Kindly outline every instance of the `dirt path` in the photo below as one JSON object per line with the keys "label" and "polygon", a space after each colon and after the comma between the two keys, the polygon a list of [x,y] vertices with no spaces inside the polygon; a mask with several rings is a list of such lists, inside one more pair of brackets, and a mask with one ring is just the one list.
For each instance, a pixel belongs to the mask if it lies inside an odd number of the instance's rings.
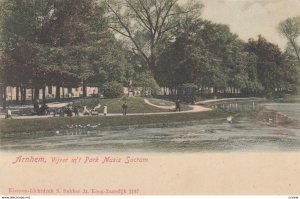
{"label": "dirt path", "polygon": [[[166,113],[181,113],[198,112],[210,111],[213,109],[202,106],[198,105],[190,105],[188,106],[193,109],[185,111],[177,112],[168,112]],[[152,106],[162,109],[166,109],[170,110],[175,108],[175,106],[160,106],[153,104],[146,99],[144,99],[144,102],[149,105]],[[160,112],[160,113],[165,114],[166,112]]]}
{"label": "dirt path", "polygon": [[[144,98],[144,102],[149,105],[152,106],[162,109],[168,110],[170,111],[163,112],[142,113],[132,113],[126,114],[131,116],[145,115],[149,115],[176,114],[188,113],[199,112],[211,111],[212,109],[204,107],[205,106],[195,105],[189,105],[192,109],[190,110],[178,112],[172,111],[171,110],[175,108],[175,106],[160,106],[150,103],[149,100],[145,99]],[[14,119],[31,119],[46,118],[55,117],[52,115],[42,116],[38,116],[34,115],[36,116],[13,116]],[[58,108],[66,106],[69,103],[49,103],[48,106],[52,108]],[[122,114],[120,113],[108,113],[107,115],[108,117],[115,116],[122,116]],[[79,117],[87,117],[89,116],[85,116],[81,113],[80,112]],[[103,116],[104,115],[100,113],[99,116]],[[0,118],[4,118],[4,116],[3,114]]]}

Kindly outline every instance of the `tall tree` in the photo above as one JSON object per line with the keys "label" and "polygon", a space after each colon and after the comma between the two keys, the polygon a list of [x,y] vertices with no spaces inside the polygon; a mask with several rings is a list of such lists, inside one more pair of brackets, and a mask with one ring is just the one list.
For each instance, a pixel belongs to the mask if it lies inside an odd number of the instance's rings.
{"label": "tall tree", "polygon": [[257,71],[258,81],[263,85],[265,94],[270,97],[274,95],[276,89],[281,88],[282,84],[285,80],[286,75],[289,71],[285,62],[286,58],[278,46],[274,44],[269,42],[261,36],[259,36],[257,41],[252,39],[249,40],[247,46],[247,52],[254,53],[257,57]]}
{"label": "tall tree", "polygon": [[[29,85],[33,86],[40,77],[37,75],[39,70],[36,58],[38,46],[37,42],[40,34],[41,28],[45,22],[49,19],[52,8],[53,0],[38,1],[34,0],[27,1],[7,0],[2,0],[0,5],[1,11],[1,40],[2,58],[3,62],[2,71],[6,77],[3,82],[5,86],[20,86],[24,88]],[[24,92],[22,92],[24,96]]]}
{"label": "tall tree", "polygon": [[147,1],[141,0],[127,0],[123,1],[117,0],[107,0],[106,3],[108,9],[108,13],[110,28],[121,36],[130,43],[133,51],[141,55],[150,69],[154,72],[157,64],[158,50],[164,41],[171,39],[169,33],[176,28],[179,24],[178,18],[183,17],[199,18],[203,5],[194,1],[190,1],[184,6],[179,5],[178,0],[160,0],[162,1],[152,0]]}
{"label": "tall tree", "polygon": [[296,56],[297,56],[298,64],[300,66],[300,49],[298,42],[299,42],[300,32],[300,16],[297,17],[289,18],[279,23],[278,28],[279,33],[285,37],[293,48]]}

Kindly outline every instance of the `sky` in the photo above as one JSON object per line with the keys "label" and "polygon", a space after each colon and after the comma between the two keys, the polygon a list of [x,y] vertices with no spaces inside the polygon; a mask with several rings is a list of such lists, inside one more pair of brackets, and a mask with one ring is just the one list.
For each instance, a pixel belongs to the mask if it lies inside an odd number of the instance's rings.
{"label": "sky", "polygon": [[226,24],[230,27],[232,32],[237,34],[242,39],[246,41],[250,38],[256,38],[260,34],[264,37],[269,41],[273,43],[278,44],[283,50],[286,46],[287,41],[278,33],[277,29],[277,25],[282,21],[289,17],[300,16],[300,0],[199,0],[205,5],[202,16],[206,19],[219,23]]}

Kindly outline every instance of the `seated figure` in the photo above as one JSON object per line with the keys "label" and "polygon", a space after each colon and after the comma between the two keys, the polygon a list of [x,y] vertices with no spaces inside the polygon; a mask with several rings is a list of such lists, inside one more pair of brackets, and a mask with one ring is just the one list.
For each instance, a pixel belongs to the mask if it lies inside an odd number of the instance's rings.
{"label": "seated figure", "polygon": [[90,112],[87,108],[87,106],[83,106],[84,110],[83,108],[83,115],[90,115]]}

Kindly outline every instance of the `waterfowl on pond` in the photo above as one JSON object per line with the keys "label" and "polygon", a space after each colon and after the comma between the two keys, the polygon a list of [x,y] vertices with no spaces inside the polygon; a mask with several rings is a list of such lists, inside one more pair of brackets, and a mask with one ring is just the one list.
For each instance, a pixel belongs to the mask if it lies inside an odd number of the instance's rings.
{"label": "waterfowl on pond", "polygon": [[227,116],[227,121],[230,123],[232,123],[233,116],[232,118],[231,114],[228,118]]}

